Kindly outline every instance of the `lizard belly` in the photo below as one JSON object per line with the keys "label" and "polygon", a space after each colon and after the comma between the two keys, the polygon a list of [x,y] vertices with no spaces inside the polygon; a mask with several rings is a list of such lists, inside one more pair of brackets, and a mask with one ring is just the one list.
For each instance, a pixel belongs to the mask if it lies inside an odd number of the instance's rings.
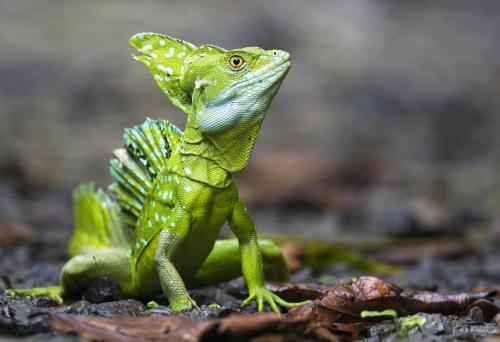
{"label": "lizard belly", "polygon": [[188,235],[187,235],[177,253],[173,256],[172,260],[176,268],[184,281],[186,286],[189,287],[201,266],[208,256],[213,248],[219,234],[221,228],[226,220],[229,213],[227,209],[212,208],[211,213],[208,217],[193,221]]}
{"label": "lizard belly", "polygon": [[[191,187],[197,189],[196,193],[190,193],[189,199],[184,198],[177,189],[175,199],[175,204],[186,208],[191,215],[191,223],[187,234],[184,238],[182,244],[170,258],[187,287],[189,287],[201,266],[213,248],[221,228],[232,210],[232,206],[238,197],[236,188],[233,182],[229,187],[220,189],[207,186],[184,178],[181,183],[183,189]],[[159,234],[164,227],[162,218],[163,212],[156,216],[159,209],[159,201],[157,199],[148,203],[141,223],[147,227],[150,222],[154,224],[147,239],[139,238],[138,249],[133,252],[132,257],[136,265],[134,274],[135,286],[138,295],[143,296],[161,293],[161,287],[156,267],[155,258]],[[157,221],[158,226],[154,225]],[[152,206],[154,210],[150,210]]]}
{"label": "lizard belly", "polygon": [[[229,213],[228,209],[223,209],[213,208],[211,215],[202,219],[194,220],[191,225],[189,233],[185,238],[178,252],[172,256],[172,262],[188,288],[205,260],[210,253],[217,239],[219,232],[223,225]],[[154,259],[156,250],[158,244],[159,230],[151,239],[137,261],[136,265],[135,277],[136,291],[139,296],[147,296],[161,293],[161,287]]]}

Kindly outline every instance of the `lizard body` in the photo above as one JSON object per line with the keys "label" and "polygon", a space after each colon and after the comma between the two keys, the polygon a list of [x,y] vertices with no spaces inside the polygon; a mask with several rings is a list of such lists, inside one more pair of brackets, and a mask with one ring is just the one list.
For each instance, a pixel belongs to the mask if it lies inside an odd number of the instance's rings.
{"label": "lizard body", "polygon": [[[288,52],[250,47],[228,51],[213,45],[196,46],[181,40],[153,33],[140,33],[129,40],[143,55],[133,57],[149,69],[157,83],[170,100],[188,116],[184,133],[166,121],[148,119],[141,125],[125,130],[125,147],[114,151],[115,158],[111,160],[110,171],[114,179],[108,194],[101,190],[95,191],[92,184],[82,184],[74,192],[75,230],[70,246],[71,259],[62,269],[60,287],[45,289],[15,290],[17,294],[50,294],[57,297],[61,291],[69,295],[81,293],[96,277],[107,276],[120,285],[127,297],[144,297],[162,292],[168,297],[170,309],[181,311],[196,306],[185,289],[219,283],[243,275],[250,292],[243,305],[255,299],[261,312],[266,301],[276,313],[279,305],[289,308],[303,303],[288,303],[264,288],[264,270],[271,279],[282,280],[287,278],[288,272],[279,248],[269,241],[258,241],[251,215],[240,198],[231,174],[244,168],[248,163],[266,111],[291,66]],[[221,228],[227,221],[237,239],[217,240]]]}

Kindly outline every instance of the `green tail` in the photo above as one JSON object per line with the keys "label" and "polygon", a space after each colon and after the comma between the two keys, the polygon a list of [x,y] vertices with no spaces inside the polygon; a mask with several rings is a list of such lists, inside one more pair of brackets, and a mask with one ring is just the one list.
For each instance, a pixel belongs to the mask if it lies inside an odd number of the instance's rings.
{"label": "green tail", "polygon": [[100,189],[95,192],[94,183],[85,183],[78,186],[73,193],[74,217],[75,227],[69,250],[71,256],[80,255],[91,254],[97,250],[104,248],[116,248],[125,249],[129,248],[132,242],[132,232],[120,222],[120,207],[105,193]]}
{"label": "green tail", "polygon": [[134,239],[134,229],[146,197],[156,177],[167,163],[170,156],[177,147],[182,135],[181,131],[175,126],[164,120],[152,120],[148,118],[143,124],[125,130],[124,139],[125,147],[114,151],[115,158],[110,160],[110,172],[115,181],[109,186],[110,196],[100,189],[96,191],[92,183],[82,184],[75,189],[73,193],[75,227],[69,250],[71,256],[92,254],[100,249],[107,248],[130,249]]}

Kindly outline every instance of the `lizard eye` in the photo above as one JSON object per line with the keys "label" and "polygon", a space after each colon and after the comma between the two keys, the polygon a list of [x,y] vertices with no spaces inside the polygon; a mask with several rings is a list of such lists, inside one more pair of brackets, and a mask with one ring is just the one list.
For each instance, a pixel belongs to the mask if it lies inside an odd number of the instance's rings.
{"label": "lizard eye", "polygon": [[234,55],[230,57],[228,61],[231,68],[231,69],[235,70],[239,70],[244,66],[245,62],[245,61],[242,56],[236,55]]}

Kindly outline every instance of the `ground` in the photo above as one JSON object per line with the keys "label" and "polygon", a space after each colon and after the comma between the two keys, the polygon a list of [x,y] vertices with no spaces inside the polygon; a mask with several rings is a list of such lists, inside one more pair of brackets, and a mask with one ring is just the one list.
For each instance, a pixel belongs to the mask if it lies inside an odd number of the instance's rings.
{"label": "ground", "polygon": [[[476,239],[464,238],[461,233],[453,237],[446,234],[427,236],[392,235],[390,239],[382,233],[377,237],[352,237],[353,232],[337,231],[335,239],[325,242],[310,236],[306,239],[281,234],[277,223],[275,235],[278,241],[285,239],[293,242],[284,245],[289,262],[296,269],[291,283],[318,283],[329,285],[366,275],[372,275],[395,284],[407,291],[431,291],[441,293],[454,291],[470,293],[498,289],[500,282],[500,253],[493,241],[487,241],[477,233]],[[59,271],[67,258],[66,246],[70,231],[70,207],[67,191],[43,189],[26,193],[13,188],[3,187],[4,194],[9,194],[9,210],[35,213],[31,221],[2,223],[2,245],[0,251],[0,283],[3,288],[43,286],[57,283]],[[163,295],[153,298],[159,306],[147,308],[147,300],[122,300],[119,288],[105,279],[99,279],[79,298],[69,299],[61,306],[46,298],[26,299],[12,298],[0,293],[0,336],[29,340],[60,340],[61,336],[52,330],[48,313],[105,317],[126,316],[174,316],[168,309]],[[461,315],[423,314],[426,319],[424,328],[410,330],[411,338],[443,340],[458,339],[478,339],[499,334],[499,316],[486,322],[482,310],[476,307]],[[238,307],[246,293],[242,278],[225,284],[191,291],[201,310],[181,314],[189,319],[200,318],[215,319],[237,313],[250,314],[255,312],[255,304],[242,310]],[[287,216],[287,220],[281,224],[289,225],[293,234],[291,222],[315,225],[321,234],[320,222],[329,221],[329,213],[306,205],[301,205],[302,210],[290,205],[265,205],[266,210],[256,208],[256,221],[262,225],[274,221],[273,217]],[[392,340],[397,337],[393,320],[377,323],[361,323],[357,325],[358,338],[367,338],[372,341]],[[462,225],[477,224],[478,220],[463,219]],[[396,272],[386,265],[400,267],[402,271]],[[500,299],[492,295],[493,301],[498,307]],[[221,307],[210,305],[216,303]]]}

